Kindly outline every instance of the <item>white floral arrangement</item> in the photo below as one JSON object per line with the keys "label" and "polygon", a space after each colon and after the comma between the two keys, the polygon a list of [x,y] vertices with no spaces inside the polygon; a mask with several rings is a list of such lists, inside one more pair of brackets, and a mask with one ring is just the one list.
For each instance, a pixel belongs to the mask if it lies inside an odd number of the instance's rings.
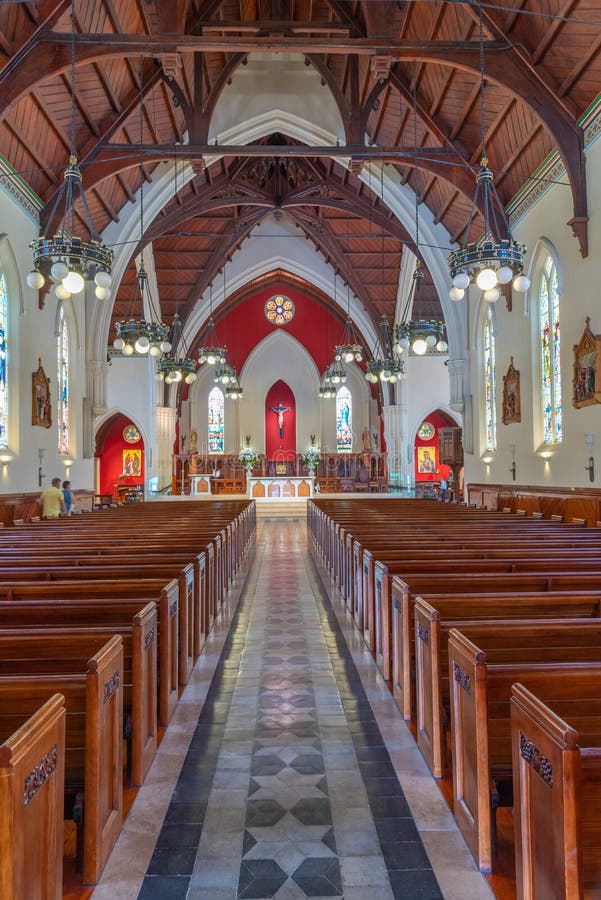
{"label": "white floral arrangement", "polygon": [[320,461],[321,455],[319,449],[313,446],[309,447],[303,452],[302,457],[303,464],[309,469],[315,469]]}
{"label": "white floral arrangement", "polygon": [[258,465],[260,461],[258,454],[251,448],[248,447],[241,450],[239,454],[239,460],[246,469],[252,468]]}

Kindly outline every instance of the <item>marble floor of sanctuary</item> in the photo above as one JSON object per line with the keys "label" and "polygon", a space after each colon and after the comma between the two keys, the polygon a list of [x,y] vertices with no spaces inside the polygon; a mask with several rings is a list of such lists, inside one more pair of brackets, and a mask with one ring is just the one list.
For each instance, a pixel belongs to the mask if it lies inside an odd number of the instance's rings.
{"label": "marble floor of sanctuary", "polygon": [[218,622],[198,662],[101,879],[92,896],[96,900],[184,900],[235,900],[239,898],[306,898],[344,897],[348,900],[437,900],[491,900],[493,894],[474,864],[450,812],[374,664],[341,608],[332,608],[307,548],[306,526],[303,521],[265,520],[259,524],[256,553],[229,631]]}

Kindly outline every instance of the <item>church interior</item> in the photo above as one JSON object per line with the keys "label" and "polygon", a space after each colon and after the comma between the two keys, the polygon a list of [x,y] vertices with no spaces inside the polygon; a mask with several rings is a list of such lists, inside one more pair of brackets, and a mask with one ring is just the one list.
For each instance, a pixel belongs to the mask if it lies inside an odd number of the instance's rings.
{"label": "church interior", "polygon": [[315,898],[438,900],[575,900],[601,894],[601,607],[601,500],[596,464],[601,438],[601,190],[601,2],[564,0],[0,0],[0,900]]}

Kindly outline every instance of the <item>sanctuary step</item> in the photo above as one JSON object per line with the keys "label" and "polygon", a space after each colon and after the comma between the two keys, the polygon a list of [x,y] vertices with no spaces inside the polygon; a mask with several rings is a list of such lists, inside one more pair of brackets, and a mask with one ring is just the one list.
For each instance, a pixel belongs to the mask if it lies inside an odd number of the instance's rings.
{"label": "sanctuary step", "polygon": [[283,518],[288,519],[306,519],[307,502],[307,498],[300,498],[287,501],[283,500],[277,500],[271,501],[266,499],[256,503],[256,509],[257,519]]}

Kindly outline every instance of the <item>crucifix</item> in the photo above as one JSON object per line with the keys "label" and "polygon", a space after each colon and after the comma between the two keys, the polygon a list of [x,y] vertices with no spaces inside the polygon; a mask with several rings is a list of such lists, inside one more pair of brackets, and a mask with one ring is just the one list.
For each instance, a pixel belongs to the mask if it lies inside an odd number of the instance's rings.
{"label": "crucifix", "polygon": [[277,414],[278,421],[279,437],[283,439],[284,433],[284,412],[290,411],[291,407],[284,407],[280,400],[277,406],[270,409]]}

